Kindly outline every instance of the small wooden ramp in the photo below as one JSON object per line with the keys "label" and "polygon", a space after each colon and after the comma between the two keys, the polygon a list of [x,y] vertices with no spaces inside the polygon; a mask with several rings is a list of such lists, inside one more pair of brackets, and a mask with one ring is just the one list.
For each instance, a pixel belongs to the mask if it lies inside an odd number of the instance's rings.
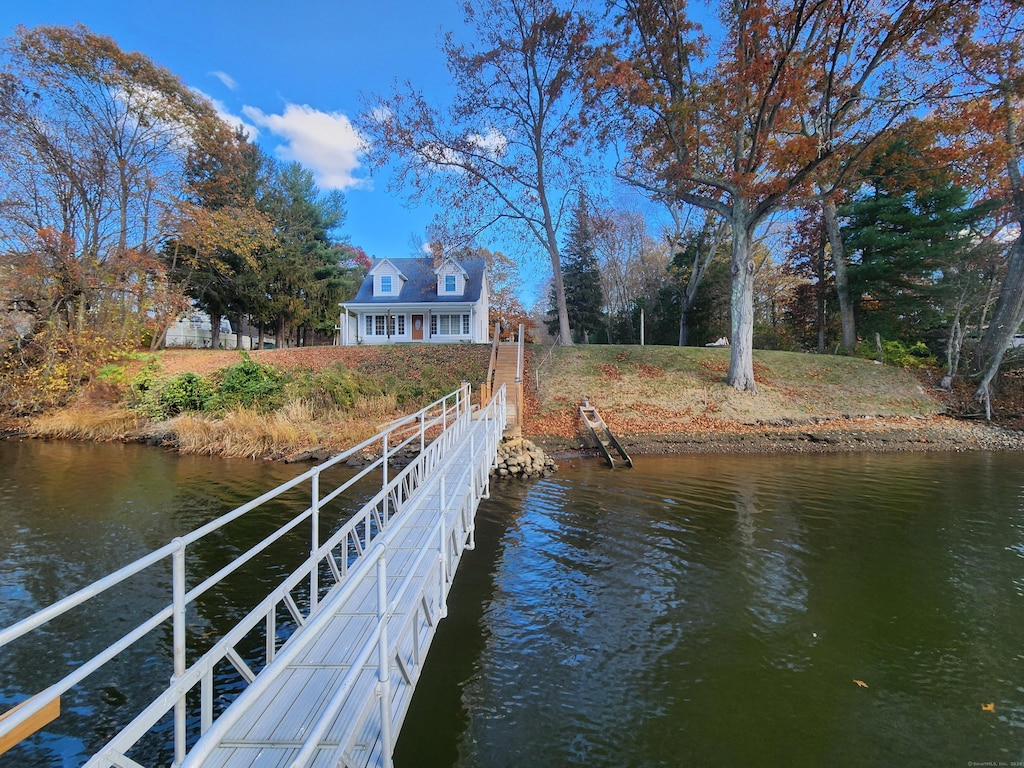
{"label": "small wooden ramp", "polygon": [[598,443],[610,467],[614,468],[618,465],[623,465],[632,468],[633,464],[632,460],[607,426],[595,408],[585,399],[579,410],[582,419]]}

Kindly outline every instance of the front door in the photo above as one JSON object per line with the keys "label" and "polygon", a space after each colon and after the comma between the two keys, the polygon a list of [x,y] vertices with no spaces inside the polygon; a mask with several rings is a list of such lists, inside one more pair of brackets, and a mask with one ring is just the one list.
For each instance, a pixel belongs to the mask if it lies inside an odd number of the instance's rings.
{"label": "front door", "polygon": [[412,317],[412,340],[423,340],[423,333],[424,315],[420,314],[414,314]]}

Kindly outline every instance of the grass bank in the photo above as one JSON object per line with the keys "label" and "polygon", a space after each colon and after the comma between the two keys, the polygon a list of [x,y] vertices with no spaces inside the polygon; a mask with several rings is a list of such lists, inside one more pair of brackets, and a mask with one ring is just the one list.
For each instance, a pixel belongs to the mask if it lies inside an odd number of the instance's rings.
{"label": "grass bank", "polygon": [[863,417],[918,417],[939,414],[946,407],[913,373],[856,358],[783,352],[757,351],[753,360],[757,393],[740,392],[724,383],[729,365],[729,349],[619,346],[557,347],[548,355],[535,357],[533,367],[537,398],[528,430],[535,434],[568,435],[573,431],[578,403],[586,395],[613,429],[631,434],[654,434],[693,429],[725,429],[762,424],[788,424]]}
{"label": "grass bank", "polygon": [[[577,409],[586,396],[632,452],[664,452],[700,449],[735,450],[738,444],[749,447],[795,435],[806,443],[827,444],[830,439],[813,437],[824,432],[864,433],[934,424],[950,409],[949,399],[921,377],[900,369],[850,357],[755,351],[756,394],[735,391],[725,383],[730,350],[722,349],[593,345],[529,349],[525,382],[528,417],[523,432],[551,449],[576,450],[585,444]],[[83,439],[144,440],[173,446],[185,452],[237,456],[286,458],[309,453],[328,454],[359,442],[392,418],[410,412],[454,388],[463,377],[477,387],[486,373],[488,345],[408,345],[387,347],[322,347],[265,351],[252,354],[252,361],[271,372],[281,388],[248,401],[232,399],[222,391],[240,361],[239,353],[198,350],[168,351],[126,362],[119,375],[96,381],[71,408],[33,418],[24,430],[32,435]],[[140,375],[154,382],[188,382],[188,393],[199,392],[210,411],[186,409],[162,418],[147,410],[136,389]]]}
{"label": "grass bank", "polygon": [[144,441],[173,447],[184,453],[241,457],[287,459],[300,454],[326,455],[351,446],[375,434],[384,423],[413,411],[456,389],[463,378],[477,383],[485,377],[490,345],[420,345],[358,348],[318,347],[262,351],[249,354],[203,350],[176,350],[132,356],[118,365],[106,365],[70,407],[24,420],[19,429],[32,436],[69,439]]}

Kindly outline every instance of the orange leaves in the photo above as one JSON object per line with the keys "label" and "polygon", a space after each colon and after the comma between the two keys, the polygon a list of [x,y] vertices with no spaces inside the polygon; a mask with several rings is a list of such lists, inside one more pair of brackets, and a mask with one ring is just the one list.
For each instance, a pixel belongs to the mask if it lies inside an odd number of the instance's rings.
{"label": "orange leaves", "polygon": [[857,679],[853,679],[853,681],[858,687],[867,688],[869,687],[867,683],[862,680]]}
{"label": "orange leaves", "polygon": [[990,703],[984,704],[981,705],[981,710],[985,712],[995,712],[995,706],[994,701]]}

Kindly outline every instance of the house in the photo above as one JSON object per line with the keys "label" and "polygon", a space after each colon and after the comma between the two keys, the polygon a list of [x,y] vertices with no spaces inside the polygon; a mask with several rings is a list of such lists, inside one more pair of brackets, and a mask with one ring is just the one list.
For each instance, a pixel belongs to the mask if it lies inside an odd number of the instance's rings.
{"label": "house", "polygon": [[475,258],[458,261],[450,257],[435,258],[428,256],[424,258],[382,258],[374,262],[354,299],[341,305],[339,331],[340,345],[411,343],[488,342],[489,300],[484,258]]}
{"label": "house", "polygon": [[[212,339],[211,319],[208,314],[197,310],[193,310],[180,316],[168,327],[164,343],[167,348],[183,347],[190,348],[210,348]],[[228,318],[220,318],[220,349],[236,349],[237,336]],[[242,335],[242,349],[253,349],[257,345],[250,335]]]}

